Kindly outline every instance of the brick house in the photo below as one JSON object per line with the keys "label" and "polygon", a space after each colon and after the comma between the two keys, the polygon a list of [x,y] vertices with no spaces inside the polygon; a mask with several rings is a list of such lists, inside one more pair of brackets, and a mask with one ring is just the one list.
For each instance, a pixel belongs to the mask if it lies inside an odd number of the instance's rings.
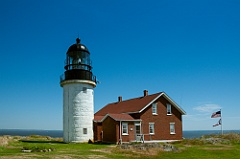
{"label": "brick house", "polygon": [[144,96],[127,100],[122,100],[122,96],[118,97],[118,102],[108,104],[97,112],[95,113],[94,118],[93,128],[94,132],[94,141],[106,142],[111,143],[127,142],[140,141],[144,141],[177,140],[182,140],[182,115],[186,114],[184,110],[180,107],[165,93],[161,92],[154,94],[148,95],[148,91],[144,89]]}

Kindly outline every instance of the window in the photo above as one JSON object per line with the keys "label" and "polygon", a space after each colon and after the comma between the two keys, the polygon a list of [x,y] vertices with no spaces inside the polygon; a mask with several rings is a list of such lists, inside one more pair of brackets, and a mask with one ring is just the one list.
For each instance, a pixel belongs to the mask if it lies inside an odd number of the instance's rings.
{"label": "window", "polygon": [[175,124],[176,123],[172,122],[170,124],[170,134],[175,134]]}
{"label": "window", "polygon": [[156,116],[157,112],[157,103],[153,103],[152,106],[152,114],[155,114]]}
{"label": "window", "polygon": [[167,104],[167,115],[171,115],[172,114],[171,109],[171,104]]}
{"label": "window", "polygon": [[124,122],[123,124],[122,122],[122,134],[124,135],[128,135],[128,123]]}
{"label": "window", "polygon": [[149,123],[149,134],[154,134],[154,123]]}
{"label": "window", "polygon": [[87,134],[87,128],[83,128],[83,134]]}
{"label": "window", "polygon": [[83,93],[87,93],[87,87],[83,87]]}

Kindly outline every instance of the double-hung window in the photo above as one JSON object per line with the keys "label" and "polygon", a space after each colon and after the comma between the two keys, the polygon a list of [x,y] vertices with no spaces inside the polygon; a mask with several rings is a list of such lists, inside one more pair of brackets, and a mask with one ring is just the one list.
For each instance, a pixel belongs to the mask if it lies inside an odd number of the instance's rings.
{"label": "double-hung window", "polygon": [[154,134],[154,123],[149,123],[149,134]]}
{"label": "double-hung window", "polygon": [[172,122],[170,124],[170,134],[175,134],[175,124],[176,123]]}
{"label": "double-hung window", "polygon": [[171,104],[167,104],[167,115],[171,115],[172,113],[171,108]]}
{"label": "double-hung window", "polygon": [[127,122],[123,122],[122,125],[122,135],[128,135],[128,123]]}
{"label": "double-hung window", "polygon": [[152,106],[152,114],[157,115],[157,103],[153,103]]}

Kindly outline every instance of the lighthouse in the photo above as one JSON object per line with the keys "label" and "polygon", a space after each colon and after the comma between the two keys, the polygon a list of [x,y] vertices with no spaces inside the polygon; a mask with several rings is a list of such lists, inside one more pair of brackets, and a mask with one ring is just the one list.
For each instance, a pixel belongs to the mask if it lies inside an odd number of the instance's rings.
{"label": "lighthouse", "polygon": [[88,142],[89,140],[93,140],[93,129],[94,107],[94,89],[96,86],[96,77],[93,75],[92,70],[90,55],[90,53],[86,46],[80,43],[80,38],[76,38],[76,43],[70,46],[66,54],[65,67],[64,66],[65,71],[63,75],[61,76],[60,80],[60,84],[63,89],[63,139],[65,143],[76,142]]}

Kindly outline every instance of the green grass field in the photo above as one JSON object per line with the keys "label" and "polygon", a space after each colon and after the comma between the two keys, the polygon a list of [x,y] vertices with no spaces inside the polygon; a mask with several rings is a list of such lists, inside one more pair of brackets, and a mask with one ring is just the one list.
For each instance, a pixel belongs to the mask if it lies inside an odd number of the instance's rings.
{"label": "green grass field", "polygon": [[[85,158],[92,159],[118,159],[141,158],[146,158],[152,159],[156,158],[167,159],[214,159],[236,159],[240,158],[240,134],[228,134],[221,136],[208,136],[204,138],[198,139],[187,139],[177,142],[170,144],[178,149],[173,152],[168,152],[164,151],[159,148],[150,148],[146,150],[130,149],[120,149],[118,145],[96,144],[66,144],[62,142],[62,139],[45,137],[41,136],[29,136],[24,138],[15,136],[0,136],[0,159],[6,159],[13,158],[20,159],[37,158],[46,159],[44,158],[65,159]],[[22,149],[26,150],[26,152],[22,152]]]}

